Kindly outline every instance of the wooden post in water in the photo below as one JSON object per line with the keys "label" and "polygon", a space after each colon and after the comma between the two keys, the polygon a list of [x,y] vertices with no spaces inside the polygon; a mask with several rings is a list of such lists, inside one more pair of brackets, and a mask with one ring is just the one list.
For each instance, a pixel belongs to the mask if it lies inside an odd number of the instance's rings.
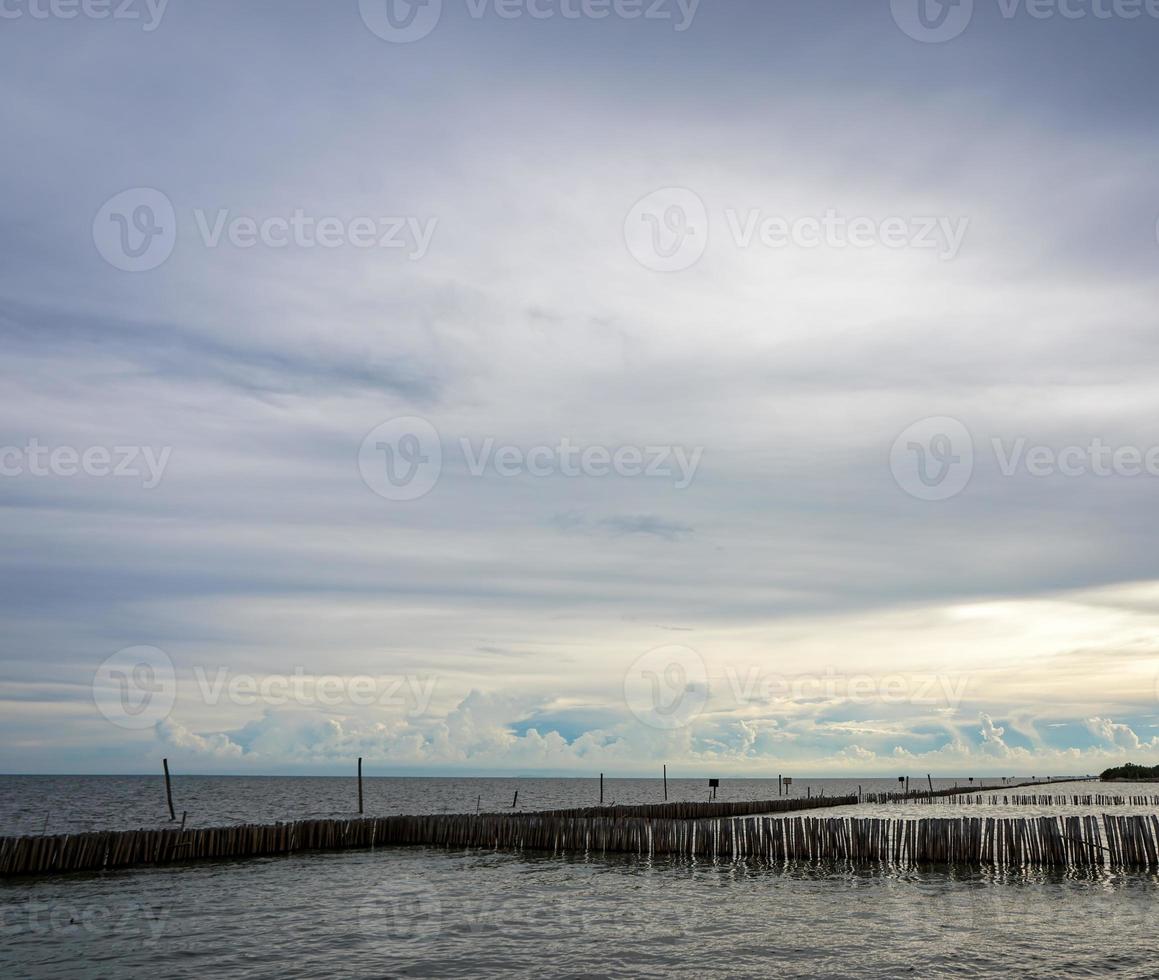
{"label": "wooden post in water", "polygon": [[664,764],[663,769],[663,780],[664,800],[666,803],[668,799],[667,784],[666,764]]}
{"label": "wooden post in water", "polygon": [[513,800],[512,809],[516,808],[518,796],[518,789],[516,789]]}
{"label": "wooden post in water", "polygon": [[927,777],[929,788],[931,795],[933,794],[934,790],[933,790],[931,774],[927,774]]}
{"label": "wooden post in water", "polygon": [[778,796],[783,795],[783,779],[782,774],[778,774]]}
{"label": "wooden post in water", "polygon": [[600,805],[602,806],[604,802],[604,777],[603,773],[600,773],[599,782],[600,780]]}
{"label": "wooden post in water", "polygon": [[175,821],[176,819],[172,797],[171,788],[170,775],[167,758],[163,758],[163,764],[167,801],[171,820]]}
{"label": "wooden post in water", "polygon": [[358,757],[358,811],[360,815],[364,813],[363,796],[362,769],[362,757]]}

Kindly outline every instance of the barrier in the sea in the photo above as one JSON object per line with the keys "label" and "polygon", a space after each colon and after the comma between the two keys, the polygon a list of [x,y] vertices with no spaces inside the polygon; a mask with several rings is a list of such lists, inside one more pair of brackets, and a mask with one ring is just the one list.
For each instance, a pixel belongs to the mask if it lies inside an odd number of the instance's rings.
{"label": "barrier in the sea", "polygon": [[1011,790],[1031,786],[1046,786],[1056,783],[1090,782],[1090,777],[1061,777],[1063,778],[1033,780],[1028,782],[1008,783],[1001,786],[988,786],[981,785],[957,786],[935,790],[916,789],[909,792],[873,792],[862,794],[861,802],[876,804],[889,803],[924,803],[980,794],[998,789]]}
{"label": "barrier in the sea", "polygon": [[999,795],[995,794],[985,795],[976,792],[968,795],[945,794],[932,797],[928,794],[917,796],[901,797],[891,796],[887,799],[877,799],[875,794],[866,794],[864,801],[870,803],[882,802],[920,804],[979,805],[1026,806],[1159,806],[1159,795],[1129,796],[1095,794],[1091,795]]}
{"label": "barrier in the sea", "polygon": [[173,829],[0,839],[0,875],[40,874],[164,864],[199,859],[232,859],[325,850],[413,845],[559,852],[703,856],[707,858],[769,862],[824,861],[911,866],[927,864],[1008,867],[1074,867],[1159,868],[1159,816],[1054,816],[1025,819],[972,817],[904,819],[811,816],[689,819],[577,815],[539,813],[440,815],[302,821],[272,825],[180,830]]}
{"label": "barrier in the sea", "polygon": [[170,827],[48,836],[0,837],[0,876],[97,870],[193,860],[242,858],[310,851],[410,844],[425,844],[471,847],[539,847],[555,839],[555,828],[657,821],[684,822],[808,810],[855,804],[856,796],[764,801],[680,803],[559,810],[522,813],[398,816],[375,818],[306,820],[265,825],[240,825],[211,828]]}
{"label": "barrier in the sea", "polygon": [[685,802],[633,805],[626,804],[597,807],[560,809],[533,812],[536,817],[558,818],[577,817],[672,819],[683,820],[764,815],[854,804],[858,802],[857,796],[846,796],[779,799],[767,801],[711,802]]}

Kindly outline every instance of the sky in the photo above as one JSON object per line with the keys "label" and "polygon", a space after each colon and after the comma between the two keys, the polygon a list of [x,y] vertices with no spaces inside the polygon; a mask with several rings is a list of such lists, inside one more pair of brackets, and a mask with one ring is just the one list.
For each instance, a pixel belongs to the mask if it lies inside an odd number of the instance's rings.
{"label": "sky", "polygon": [[479,773],[672,775],[1080,774],[1126,761],[1159,763],[1159,387],[1159,58],[1159,3],[1142,0],[621,0],[198,0],[1,0],[0,5],[0,534],[0,772],[155,772],[163,755],[180,772],[344,774],[361,755],[371,773]]}

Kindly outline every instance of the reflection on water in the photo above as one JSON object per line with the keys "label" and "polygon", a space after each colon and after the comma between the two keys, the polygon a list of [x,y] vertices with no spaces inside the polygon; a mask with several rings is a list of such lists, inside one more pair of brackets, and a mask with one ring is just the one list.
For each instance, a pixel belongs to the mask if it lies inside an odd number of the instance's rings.
{"label": "reflection on water", "polygon": [[1093,976],[1154,977],[1159,948],[1152,922],[1159,886],[1156,876],[1082,872],[907,871],[792,865],[781,867],[669,859],[559,857],[413,849],[325,854],[0,884],[4,934],[0,970],[5,976],[279,976],[526,976],[560,975],[894,977],[911,973],[918,976]]}

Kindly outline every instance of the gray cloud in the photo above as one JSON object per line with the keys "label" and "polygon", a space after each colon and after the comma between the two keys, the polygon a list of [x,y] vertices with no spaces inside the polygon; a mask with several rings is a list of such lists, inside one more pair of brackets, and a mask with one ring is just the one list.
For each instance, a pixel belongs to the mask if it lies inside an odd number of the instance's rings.
{"label": "gray cloud", "polygon": [[[1041,478],[1000,473],[989,441],[1155,446],[1157,143],[1154,44],[1159,24],[1004,21],[986,8],[957,41],[927,46],[904,36],[885,4],[735,2],[702,6],[687,32],[647,23],[472,20],[456,8],[427,40],[388,46],[361,26],[355,4],[175,5],[154,33],[89,22],[9,22],[0,40],[0,178],[1,447],[170,447],[171,461],[156,488],[106,477],[0,476],[3,733],[0,768],[142,767],[162,744],[221,766],[317,766],[358,746],[420,764],[577,769],[668,757],[744,766],[788,750],[822,769],[890,766],[909,755],[951,767],[981,757],[993,765],[1147,749],[1157,704],[1148,673],[1156,652],[1154,478]],[[639,654],[675,641],[695,643],[720,693],[725,668],[755,663],[788,673],[826,666],[881,676],[932,661],[978,684],[955,710],[883,709],[820,696],[743,705],[716,700],[692,730],[671,738],[641,729],[623,707],[623,674]],[[220,664],[259,676],[291,669],[438,674],[432,717],[399,721],[366,712],[293,714],[203,703],[189,693],[193,667]],[[834,211],[877,219],[933,214],[970,218],[960,254],[950,263],[916,250],[740,247],[728,237],[727,211],[798,218]],[[437,232],[421,262],[391,250],[207,247],[193,217],[197,210],[256,216],[437,217]],[[471,474],[460,441],[527,447],[573,445],[703,447],[703,461],[689,486],[645,478]],[[164,647],[185,687],[161,732],[129,735],[95,716],[88,682],[105,656],[136,643]],[[623,220],[636,200],[667,185],[694,189],[710,211],[705,257],[683,274],[645,270],[624,247]],[[969,488],[950,501],[920,502],[899,489],[887,465],[893,439],[917,418],[959,417],[979,450]],[[141,185],[164,191],[179,218],[173,255],[153,271],[127,274],[105,263],[92,242],[93,215],[116,192]],[[442,476],[421,500],[385,500],[364,483],[355,461],[366,434],[403,415],[427,418],[441,436]]]}

